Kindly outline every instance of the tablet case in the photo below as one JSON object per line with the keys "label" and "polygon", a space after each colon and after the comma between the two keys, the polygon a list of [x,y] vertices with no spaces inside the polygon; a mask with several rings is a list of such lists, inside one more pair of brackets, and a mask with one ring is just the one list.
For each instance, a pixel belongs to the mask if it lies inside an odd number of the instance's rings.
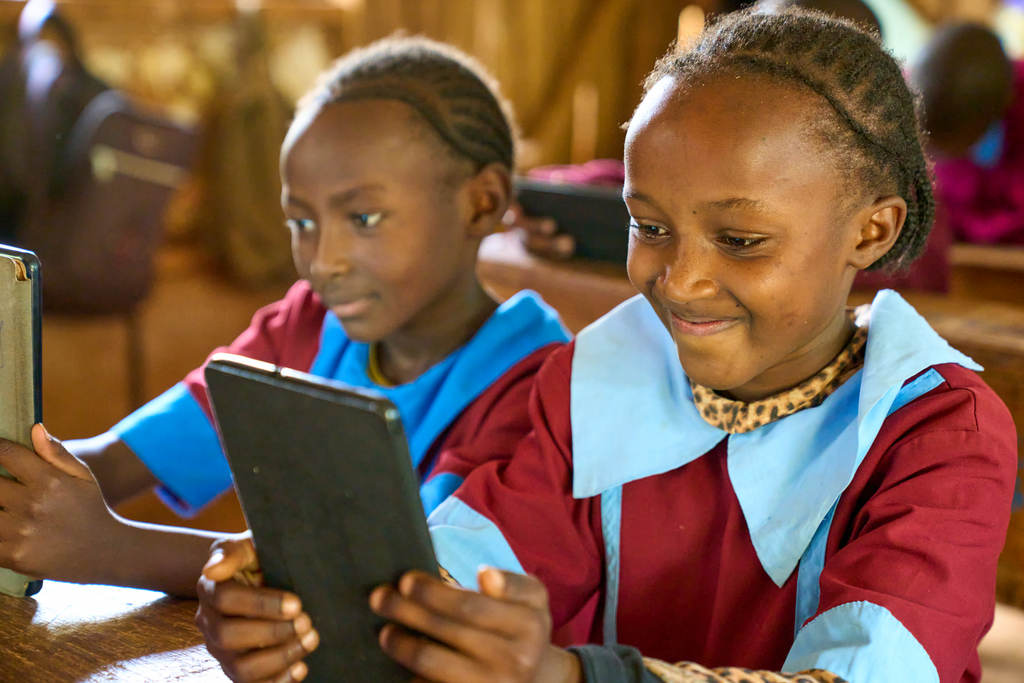
{"label": "tablet case", "polygon": [[[0,245],[0,437],[31,448],[31,427],[42,419],[41,391],[41,304],[39,263],[35,255],[31,252]],[[18,597],[32,596],[42,588],[42,581],[31,579],[7,569],[0,569],[0,592]],[[10,477],[9,473],[0,466],[0,475]]]}
{"label": "tablet case", "polygon": [[438,571],[411,462],[397,410],[384,396],[228,354],[215,355],[204,372],[224,451],[234,474],[236,489],[260,559],[266,585],[298,593],[321,636],[321,646],[307,658],[310,682],[392,683],[411,681],[412,675],[384,654],[378,643],[378,632],[385,622],[370,611],[367,597],[377,585],[396,582],[406,570],[418,569],[437,575]]}
{"label": "tablet case", "polygon": [[558,225],[559,232],[571,235],[576,242],[575,257],[610,262],[625,267],[628,253],[630,217],[620,189],[598,186],[579,185],[521,178],[515,180],[518,201],[526,213],[532,216],[553,218]]}

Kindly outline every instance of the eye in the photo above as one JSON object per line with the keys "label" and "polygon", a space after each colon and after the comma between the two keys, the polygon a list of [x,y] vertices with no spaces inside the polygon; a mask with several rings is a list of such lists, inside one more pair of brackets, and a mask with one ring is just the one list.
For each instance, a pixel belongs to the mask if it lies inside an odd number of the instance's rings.
{"label": "eye", "polygon": [[719,243],[728,249],[735,252],[742,252],[751,250],[764,243],[765,239],[761,237],[751,238],[728,236],[723,236],[718,238]]}
{"label": "eye", "polygon": [[310,219],[289,219],[285,222],[289,230],[301,234],[313,232],[318,228],[316,222]]}
{"label": "eye", "polygon": [[350,219],[355,226],[359,228],[372,228],[377,226],[382,219],[384,215],[382,212],[376,212],[374,213],[355,213],[350,215]]}
{"label": "eye", "polygon": [[632,231],[636,232],[641,239],[650,240],[654,240],[666,236],[670,233],[665,229],[654,225],[631,222],[628,227]]}

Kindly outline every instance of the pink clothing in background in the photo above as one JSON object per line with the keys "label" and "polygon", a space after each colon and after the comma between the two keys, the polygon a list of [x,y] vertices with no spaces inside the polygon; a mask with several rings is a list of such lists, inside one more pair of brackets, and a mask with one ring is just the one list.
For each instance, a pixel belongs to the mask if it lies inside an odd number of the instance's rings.
{"label": "pink clothing in background", "polygon": [[982,168],[968,158],[941,161],[936,164],[937,198],[946,209],[955,238],[963,241],[985,244],[1024,244],[1024,61],[1014,64],[1014,100],[1005,118],[1005,139],[1002,156],[993,168]]}
{"label": "pink clothing in background", "polygon": [[[888,274],[881,272],[860,272],[854,283],[854,289],[875,289],[892,288],[898,291],[919,290],[945,293],[949,290],[950,278],[949,251],[953,241],[953,234],[940,207],[925,251],[910,267],[907,271],[895,274]],[[579,165],[546,166],[537,168],[529,172],[528,177],[554,182],[589,185],[622,186],[624,182],[624,163],[613,159],[598,159]]]}

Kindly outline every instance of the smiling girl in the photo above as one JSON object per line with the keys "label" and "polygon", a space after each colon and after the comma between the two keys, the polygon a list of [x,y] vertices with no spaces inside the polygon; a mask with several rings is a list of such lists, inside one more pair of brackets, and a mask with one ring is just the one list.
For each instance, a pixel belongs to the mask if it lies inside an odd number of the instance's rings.
{"label": "smiling girl", "polygon": [[[528,291],[500,305],[482,289],[474,271],[480,241],[497,228],[510,202],[515,127],[495,85],[476,63],[454,49],[419,38],[381,41],[341,59],[301,104],[281,152],[282,202],[300,280],[281,301],[264,308],[227,351],[381,392],[398,407],[422,484],[421,497],[428,512],[451,493],[473,467],[490,458],[507,456],[530,427],[525,405],[532,380],[544,357],[569,338],[554,311]],[[231,474],[212,423],[201,369],[100,437],[67,445],[92,468],[91,472],[36,427],[36,454],[14,444],[0,444],[0,462],[21,481],[0,480],[0,564],[34,576],[89,583],[112,583],[193,595],[213,534],[137,524],[116,516],[107,508],[155,485],[168,503],[184,514],[197,509],[232,487]]]}
{"label": "smiling girl", "polygon": [[[1006,408],[977,375],[978,365],[945,343],[897,293],[885,290],[864,310],[847,311],[847,296],[859,270],[907,266],[923,248],[933,217],[932,190],[911,94],[894,59],[855,25],[804,10],[749,11],[727,16],[708,29],[694,47],[665,56],[647,80],[645,96],[628,125],[624,195],[632,217],[628,271],[641,295],[614,310],[550,357],[539,373],[531,404],[534,429],[510,460],[481,466],[429,519],[439,562],[468,592],[415,572],[372,593],[371,608],[392,621],[379,636],[382,648],[423,680],[443,682],[849,681],[859,683],[979,681],[978,643],[993,621],[996,561],[1005,537],[1017,463],[1014,427]],[[215,652],[231,634],[265,657],[260,674],[273,681],[302,678],[304,664],[291,664],[315,643],[315,630],[257,642],[277,620],[297,618],[298,599],[237,586],[230,574],[254,557],[248,543],[225,544],[204,571],[199,622]],[[251,671],[228,668],[237,680],[256,680]]]}

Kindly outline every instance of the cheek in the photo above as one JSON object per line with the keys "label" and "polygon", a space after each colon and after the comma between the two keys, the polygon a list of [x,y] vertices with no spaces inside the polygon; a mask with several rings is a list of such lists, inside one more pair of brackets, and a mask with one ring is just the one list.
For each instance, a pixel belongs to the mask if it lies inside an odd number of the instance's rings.
{"label": "cheek", "polygon": [[662,269],[656,250],[652,246],[641,241],[634,233],[630,230],[628,254],[626,266],[629,280],[638,291],[644,293],[649,292],[660,274]]}

